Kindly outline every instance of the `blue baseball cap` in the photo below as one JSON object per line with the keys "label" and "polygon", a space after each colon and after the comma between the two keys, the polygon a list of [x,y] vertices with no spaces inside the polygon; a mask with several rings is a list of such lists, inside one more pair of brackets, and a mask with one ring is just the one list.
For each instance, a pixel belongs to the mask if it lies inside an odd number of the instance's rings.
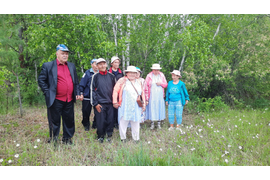
{"label": "blue baseball cap", "polygon": [[91,64],[92,64],[97,61],[97,59],[93,59],[92,61],[91,59]]}
{"label": "blue baseball cap", "polygon": [[61,50],[61,51],[65,51],[69,52],[68,48],[63,44],[59,44],[56,49],[56,51]]}
{"label": "blue baseball cap", "polygon": [[136,70],[140,72],[141,72],[140,68],[136,67]]}

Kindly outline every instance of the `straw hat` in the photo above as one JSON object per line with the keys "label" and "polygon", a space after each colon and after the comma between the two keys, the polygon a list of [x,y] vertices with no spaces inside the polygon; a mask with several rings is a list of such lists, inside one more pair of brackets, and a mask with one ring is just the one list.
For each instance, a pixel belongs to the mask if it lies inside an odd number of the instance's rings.
{"label": "straw hat", "polygon": [[162,69],[159,64],[153,64],[151,68],[152,69]]}
{"label": "straw hat", "polygon": [[181,75],[180,71],[176,70],[172,70],[174,71],[170,73],[173,74],[174,74],[178,76],[182,76]]}
{"label": "straw hat", "polygon": [[138,72],[135,66],[128,66],[126,71],[125,69],[125,72],[136,72],[137,73]]}

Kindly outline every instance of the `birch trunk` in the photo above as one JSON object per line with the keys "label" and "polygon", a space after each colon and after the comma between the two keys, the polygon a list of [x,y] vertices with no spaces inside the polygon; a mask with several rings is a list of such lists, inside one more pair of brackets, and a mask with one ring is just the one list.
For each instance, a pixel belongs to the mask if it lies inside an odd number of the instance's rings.
{"label": "birch trunk", "polygon": [[127,64],[127,68],[129,66],[130,60],[129,51],[130,45],[129,41],[130,35],[130,17],[131,16],[127,15],[127,41],[128,39],[126,53],[127,58],[126,62]]}
{"label": "birch trunk", "polygon": [[22,109],[22,105],[20,91],[20,86],[19,82],[18,73],[16,73],[17,82],[18,92],[19,101],[20,107],[20,115],[22,118],[23,114]]}
{"label": "birch trunk", "polygon": [[179,70],[181,73],[183,70],[183,66],[185,58],[185,55],[186,51],[184,51],[184,54],[182,58],[181,64]]}
{"label": "birch trunk", "polygon": [[[77,54],[80,62],[80,64],[82,64],[81,59],[80,57],[80,53],[78,51]],[[83,65],[81,65],[81,72],[84,73],[84,69]]]}

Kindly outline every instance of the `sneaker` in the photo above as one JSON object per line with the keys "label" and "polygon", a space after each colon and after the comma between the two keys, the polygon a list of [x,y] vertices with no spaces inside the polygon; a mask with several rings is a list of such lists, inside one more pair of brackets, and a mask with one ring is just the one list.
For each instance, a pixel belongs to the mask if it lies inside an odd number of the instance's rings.
{"label": "sneaker", "polygon": [[85,131],[89,131],[90,130],[90,126],[84,126]]}
{"label": "sneaker", "polygon": [[73,145],[73,141],[72,143],[71,139],[62,139],[62,143],[68,145]]}
{"label": "sneaker", "polygon": [[122,144],[123,143],[126,143],[126,139],[121,139]]}
{"label": "sneaker", "polygon": [[103,143],[104,139],[103,138],[99,138],[98,141],[101,143]]}
{"label": "sneaker", "polygon": [[154,127],[154,123],[153,125],[152,123],[150,129],[152,129],[153,131]]}
{"label": "sneaker", "polygon": [[161,125],[159,123],[157,126],[158,129],[161,129]]}
{"label": "sneaker", "polygon": [[174,130],[174,127],[171,127],[167,130],[171,131]]}
{"label": "sneaker", "polygon": [[112,141],[110,137],[109,137],[105,140],[109,143],[113,142]]}

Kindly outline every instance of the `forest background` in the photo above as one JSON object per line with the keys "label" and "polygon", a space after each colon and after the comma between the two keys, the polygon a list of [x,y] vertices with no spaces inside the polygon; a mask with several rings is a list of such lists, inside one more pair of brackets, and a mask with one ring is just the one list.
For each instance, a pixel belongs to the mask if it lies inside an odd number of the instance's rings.
{"label": "forest background", "polygon": [[234,108],[264,108],[270,106],[269,59],[269,37],[270,15],[265,14],[168,14],[43,14],[0,14],[0,114],[19,113],[22,117],[24,107],[33,106],[40,104],[45,105],[43,93],[38,86],[37,79],[44,62],[55,60],[56,45],[64,44],[70,49],[69,61],[76,65],[79,81],[86,70],[90,68],[90,61],[95,58],[105,58],[109,66],[111,57],[116,55],[121,58],[121,69],[125,70],[130,64],[141,68],[143,79],[151,71],[152,63],[159,63],[168,81],[172,80],[170,72],[176,69],[181,71],[183,81],[186,85],[192,103],[189,104],[189,111],[198,112],[227,107]]}

